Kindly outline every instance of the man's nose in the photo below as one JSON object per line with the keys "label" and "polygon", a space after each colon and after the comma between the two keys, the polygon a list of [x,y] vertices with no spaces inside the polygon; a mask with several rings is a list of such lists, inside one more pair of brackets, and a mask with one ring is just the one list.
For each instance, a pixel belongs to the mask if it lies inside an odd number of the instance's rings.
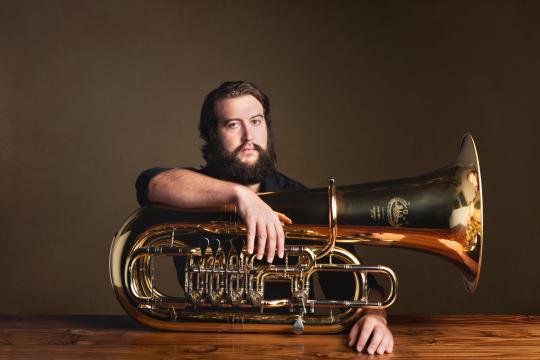
{"label": "man's nose", "polygon": [[245,142],[254,140],[253,139],[253,132],[249,124],[244,124],[243,127],[243,139],[241,139]]}

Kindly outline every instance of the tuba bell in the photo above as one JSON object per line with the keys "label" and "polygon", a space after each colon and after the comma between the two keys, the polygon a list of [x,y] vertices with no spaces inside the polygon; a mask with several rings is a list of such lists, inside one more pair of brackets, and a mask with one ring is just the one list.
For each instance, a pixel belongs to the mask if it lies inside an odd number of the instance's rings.
{"label": "tuba bell", "polygon": [[[156,207],[140,208],[130,215],[114,236],[110,252],[109,266],[111,283],[118,300],[128,314],[140,323],[163,330],[198,331],[326,333],[338,332],[353,324],[366,308],[386,308],[396,300],[398,283],[395,273],[384,265],[364,265],[346,246],[353,244],[412,249],[436,255],[453,263],[462,272],[465,288],[474,293],[479,279],[483,243],[482,190],[479,164],[475,144],[471,135],[467,134],[463,137],[456,162],[421,176],[363,184],[336,187],[332,178],[326,188],[259,194],[272,209],[289,217],[293,222],[284,226],[286,240],[284,263],[268,264],[249,254],[245,246],[246,227],[231,204],[219,208],[179,209]],[[352,297],[348,299],[316,299],[311,294],[313,275],[319,272],[352,273]],[[153,264],[156,257],[182,258],[183,270],[178,275],[185,296],[170,296],[156,287]],[[384,298],[373,300],[369,295],[368,275],[386,276],[389,285]],[[291,293],[282,298],[271,298],[264,288],[271,283],[286,283]]]}

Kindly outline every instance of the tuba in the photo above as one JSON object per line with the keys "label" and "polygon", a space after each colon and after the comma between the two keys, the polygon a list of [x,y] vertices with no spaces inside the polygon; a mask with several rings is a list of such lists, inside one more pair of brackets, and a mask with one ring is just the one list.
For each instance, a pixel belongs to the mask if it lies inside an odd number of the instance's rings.
{"label": "tuba", "polygon": [[[249,254],[245,246],[246,228],[233,205],[201,209],[176,209],[157,207],[140,208],[130,215],[113,238],[109,263],[111,283],[117,298],[127,313],[140,323],[163,330],[249,332],[331,333],[341,331],[354,323],[366,308],[386,308],[396,300],[398,283],[395,273],[385,265],[364,265],[346,246],[353,244],[413,249],[439,256],[451,262],[461,271],[466,289],[474,293],[479,279],[483,245],[482,190],[479,164],[475,144],[471,135],[466,134],[463,138],[458,156],[454,163],[421,176],[356,185],[336,187],[332,178],[326,188],[259,194],[272,209],[292,219],[292,224],[284,225],[285,239],[285,261],[275,264],[268,264]],[[317,299],[312,295],[313,275],[319,272],[349,273],[351,297],[347,299]],[[170,296],[156,286],[153,264],[156,258],[165,256],[183,260],[178,276],[185,296]],[[374,274],[387,278],[389,286],[384,298],[372,299],[368,277]],[[265,288],[273,283],[284,285],[291,290],[283,298],[272,298]]]}

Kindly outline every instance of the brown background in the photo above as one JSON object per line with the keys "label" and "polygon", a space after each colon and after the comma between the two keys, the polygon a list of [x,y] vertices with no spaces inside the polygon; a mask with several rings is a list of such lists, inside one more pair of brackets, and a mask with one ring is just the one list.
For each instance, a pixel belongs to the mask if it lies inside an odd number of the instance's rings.
{"label": "brown background", "polygon": [[533,1],[478,2],[432,1],[421,2],[217,1],[0,1],[0,202],[1,235],[0,314],[103,314],[124,313],[115,300],[108,278],[108,252],[112,235],[136,204],[133,184],[139,171],[150,166],[196,166],[202,164],[196,125],[203,95],[224,80],[248,79],[260,85],[271,97],[280,170],[311,187],[323,186],[330,175],[341,185],[415,175],[435,169],[453,160],[462,134],[471,131],[479,149],[484,185],[486,242],[482,275],[477,293],[470,297],[464,290],[458,273],[450,264],[424,254],[400,250],[366,248],[364,258],[370,262],[387,264],[395,269],[400,279],[400,297],[390,312],[404,314],[471,313],[540,313],[540,286],[538,278],[539,226],[538,114],[539,104],[540,5]]}

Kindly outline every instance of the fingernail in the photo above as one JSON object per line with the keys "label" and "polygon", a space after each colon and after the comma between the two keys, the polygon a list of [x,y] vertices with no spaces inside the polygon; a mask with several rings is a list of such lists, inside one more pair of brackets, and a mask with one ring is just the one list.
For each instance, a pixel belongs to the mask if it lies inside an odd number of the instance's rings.
{"label": "fingernail", "polygon": [[253,248],[248,248],[248,253],[251,254],[253,253]]}
{"label": "fingernail", "polygon": [[368,347],[368,352],[369,354],[373,354],[374,353],[374,349],[370,347],[369,349]]}
{"label": "fingernail", "polygon": [[283,258],[284,256],[284,252],[282,251],[278,253],[279,258]]}
{"label": "fingernail", "polygon": [[260,260],[262,259],[262,255],[257,255],[257,259]]}
{"label": "fingernail", "polygon": [[270,264],[273,262],[273,258],[267,258],[267,262]]}

